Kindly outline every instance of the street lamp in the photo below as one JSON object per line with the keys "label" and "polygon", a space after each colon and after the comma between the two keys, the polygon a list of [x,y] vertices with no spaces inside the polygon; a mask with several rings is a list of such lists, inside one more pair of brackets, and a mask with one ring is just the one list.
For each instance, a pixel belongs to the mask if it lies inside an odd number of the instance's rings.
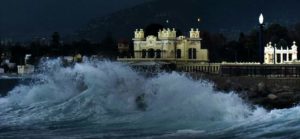
{"label": "street lamp", "polygon": [[259,60],[260,64],[263,64],[264,62],[264,46],[263,48],[264,42],[263,36],[264,28],[264,19],[263,14],[260,14],[259,19],[259,26],[260,30],[259,35]]}
{"label": "street lamp", "polygon": [[259,23],[262,24],[264,23],[264,18],[262,13],[261,12],[259,19]]}
{"label": "street lamp", "polygon": [[276,50],[277,44],[275,44],[274,46],[274,50],[273,54],[274,52],[273,57],[273,63],[276,64],[276,58],[277,54],[276,56]]}
{"label": "street lamp", "polygon": [[197,26],[200,30],[201,29],[200,24],[201,26],[201,18],[199,16],[197,19]]}

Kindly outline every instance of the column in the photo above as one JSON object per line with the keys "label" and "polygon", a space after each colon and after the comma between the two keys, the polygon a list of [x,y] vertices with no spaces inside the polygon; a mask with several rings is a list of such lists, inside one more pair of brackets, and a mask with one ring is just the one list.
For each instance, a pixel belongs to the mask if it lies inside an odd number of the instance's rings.
{"label": "column", "polygon": [[297,60],[297,52],[294,52],[293,50],[292,59],[293,60]]}
{"label": "column", "polygon": [[283,63],[283,52],[280,53],[281,59],[280,63]]}

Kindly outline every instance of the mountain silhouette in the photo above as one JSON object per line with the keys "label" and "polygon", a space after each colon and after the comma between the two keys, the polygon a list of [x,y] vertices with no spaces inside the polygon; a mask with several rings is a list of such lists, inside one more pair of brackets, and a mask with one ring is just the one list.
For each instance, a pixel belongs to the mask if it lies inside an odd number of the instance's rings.
{"label": "mountain silhouette", "polygon": [[[133,31],[137,28],[144,28],[148,25],[154,23],[162,24],[166,27],[174,27],[180,29],[185,34],[187,34],[190,28],[199,28],[203,31],[204,30],[217,33],[224,33],[228,38],[233,38],[241,32],[246,32],[255,29],[258,24],[258,18],[261,12],[265,17],[265,21],[266,25],[273,23],[279,23],[283,25],[292,25],[300,21],[300,17],[298,13],[300,13],[299,6],[300,2],[296,0],[290,0],[285,2],[281,0],[249,0],[245,1],[237,0],[228,0],[224,1],[216,0],[155,0],[130,8],[99,18],[94,19],[83,28],[77,32],[77,36],[95,41],[100,41],[108,32],[117,38],[126,38],[130,39],[133,35]],[[170,23],[165,23],[167,19]],[[200,22],[196,21],[200,18]]]}
{"label": "mountain silhouette", "polygon": [[46,37],[51,36],[52,33],[56,31],[60,32],[62,35],[72,33],[74,32],[89,22],[91,19],[99,17],[124,9],[131,7],[149,0],[0,0],[0,38],[10,38],[18,40],[29,40],[33,37]]}

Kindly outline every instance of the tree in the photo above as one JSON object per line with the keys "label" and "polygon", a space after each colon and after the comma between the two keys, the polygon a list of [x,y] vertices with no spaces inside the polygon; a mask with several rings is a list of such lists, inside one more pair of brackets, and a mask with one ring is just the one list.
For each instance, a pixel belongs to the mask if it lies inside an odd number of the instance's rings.
{"label": "tree", "polygon": [[272,42],[273,43],[277,43],[281,40],[280,39],[288,40],[286,41],[291,41],[289,37],[288,29],[286,27],[282,26],[279,24],[272,24],[266,29],[265,34],[266,34],[265,36],[265,40],[268,41]]}
{"label": "tree", "polygon": [[111,33],[107,33],[106,37],[101,41],[100,46],[100,53],[102,53],[102,55],[109,58],[116,59],[118,55],[118,50],[116,42],[116,40],[112,37]]}
{"label": "tree", "polygon": [[61,42],[60,38],[60,34],[58,32],[54,32],[52,35],[52,46],[56,47],[60,46],[60,40]]}

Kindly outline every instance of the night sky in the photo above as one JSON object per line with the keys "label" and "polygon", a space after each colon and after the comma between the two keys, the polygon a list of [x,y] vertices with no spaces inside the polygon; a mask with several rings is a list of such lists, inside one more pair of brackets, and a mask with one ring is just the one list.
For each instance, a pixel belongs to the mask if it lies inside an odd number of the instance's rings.
{"label": "night sky", "polygon": [[59,31],[63,34],[70,33],[79,28],[85,24],[90,20],[94,18],[103,16],[122,9],[128,8],[146,1],[147,0],[0,0],[0,33],[1,37],[22,38],[30,38],[36,36],[49,36],[49,32],[50,33],[54,31]]}
{"label": "night sky", "polygon": [[[272,23],[293,24],[300,21],[299,10],[300,1],[296,0],[289,0],[284,3],[280,0],[250,0],[246,1],[236,0],[227,0],[225,1],[215,0],[131,0],[0,0],[0,38],[11,38],[14,40],[30,40],[34,37],[49,37],[52,33],[56,31],[60,32],[63,36],[71,34],[83,28],[95,19],[101,21],[94,25],[100,26],[95,35],[101,37],[99,32],[103,32],[107,27],[100,24],[106,21],[111,32],[116,32],[113,28],[131,33],[132,28],[128,28],[134,25],[139,26],[150,23],[155,19],[166,18],[173,16],[176,20],[173,24],[182,22],[182,24],[191,26],[194,17],[189,16],[200,16],[204,18],[203,27],[208,30],[214,30],[218,31],[223,30],[247,31],[257,24],[257,18],[260,12],[264,12],[266,16],[266,21]],[[152,4],[140,6],[134,10],[130,10],[130,8],[148,1],[154,1]],[[113,13],[124,10],[123,14],[113,15]],[[115,18],[124,21],[124,26],[118,20],[114,21]],[[103,16],[110,16],[110,20],[106,20]],[[125,16],[128,20],[123,20]]]}

